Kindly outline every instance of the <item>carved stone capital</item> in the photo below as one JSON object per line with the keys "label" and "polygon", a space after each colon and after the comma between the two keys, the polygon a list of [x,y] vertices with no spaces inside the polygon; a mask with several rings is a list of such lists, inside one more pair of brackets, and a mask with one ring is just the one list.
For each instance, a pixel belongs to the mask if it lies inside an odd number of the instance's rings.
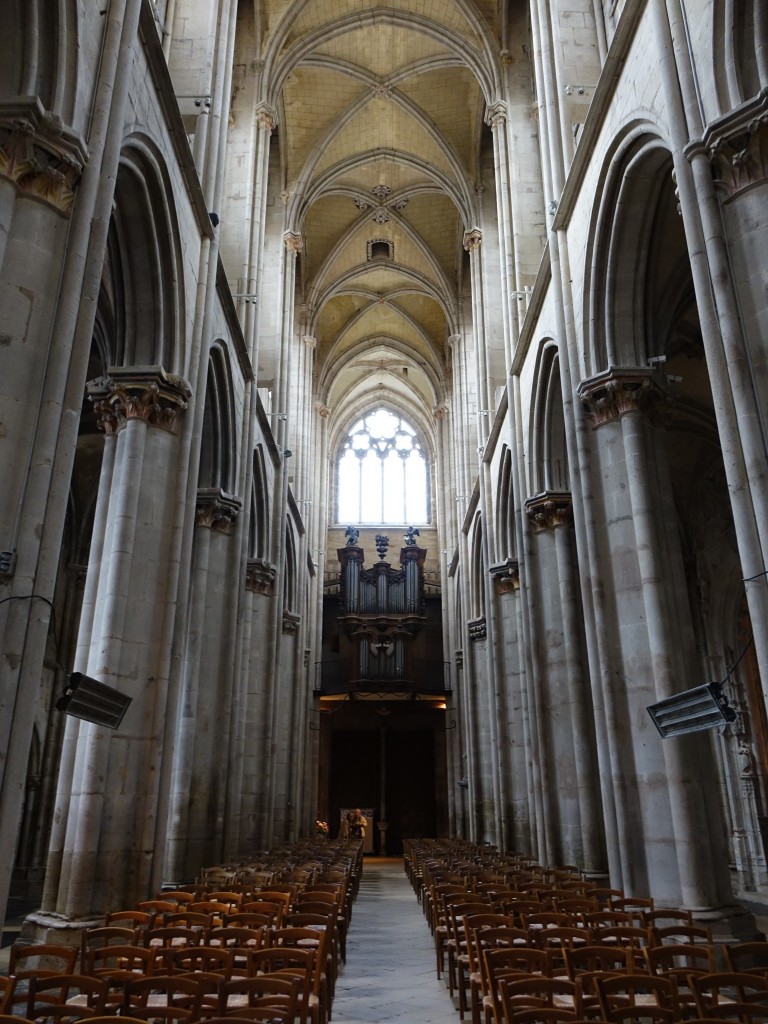
{"label": "carved stone capital", "polygon": [[317,340],[314,336],[308,335],[303,335],[302,340],[304,344],[307,349],[312,350],[316,349],[317,345]]}
{"label": "carved stone capital", "polygon": [[12,181],[20,192],[43,202],[65,216],[70,213],[87,158],[87,150],[80,137],[65,126],[58,117],[44,111],[37,100],[0,106],[0,175]]}
{"label": "carved stone capital", "polygon": [[507,106],[505,102],[501,101],[497,101],[486,108],[485,119],[485,123],[493,129],[506,123],[507,117]]}
{"label": "carved stone capital", "polygon": [[448,336],[447,341],[449,348],[454,348],[462,341],[463,335],[459,333]]}
{"label": "carved stone capital", "polygon": [[443,403],[433,408],[433,414],[435,418],[439,421],[443,420],[447,417],[449,410],[447,404]]}
{"label": "carved stone capital", "polygon": [[197,493],[195,520],[197,526],[206,527],[218,532],[229,533],[232,526],[239,514],[242,506],[241,499],[225,492],[219,488],[200,488]]}
{"label": "carved stone capital", "polygon": [[456,667],[460,670],[463,666],[463,650],[456,650],[455,652],[454,659]]}
{"label": "carved stone capital", "polygon": [[318,401],[315,404],[315,410],[320,417],[324,419],[328,419],[330,415],[331,411],[329,407]]}
{"label": "carved stone capital", "polygon": [[266,103],[260,103],[256,109],[256,119],[259,127],[270,134],[277,126],[277,114],[275,110]]}
{"label": "carved stone capital", "polygon": [[526,514],[536,533],[554,529],[559,526],[569,524],[572,520],[573,504],[570,492],[557,492],[545,491],[526,500],[525,505]]}
{"label": "carved stone capital", "polygon": [[493,580],[497,594],[502,594],[516,592],[520,590],[519,560],[515,558],[509,557],[503,562],[489,567],[489,573]]}
{"label": "carved stone capital", "polygon": [[470,641],[475,642],[486,639],[487,635],[487,627],[485,616],[467,622]]}
{"label": "carved stone capital", "polygon": [[705,143],[716,183],[725,194],[729,198],[757,184],[768,182],[768,93],[764,90],[760,97],[740,107],[735,113],[718,122],[708,131]]}
{"label": "carved stone capital", "polygon": [[282,619],[282,633],[290,635],[297,635],[298,633],[301,620],[300,616],[294,614],[284,609]]}
{"label": "carved stone capital", "polygon": [[476,227],[464,233],[463,239],[463,246],[465,250],[471,253],[479,250],[482,243],[482,231]]}
{"label": "carved stone capital", "polygon": [[166,373],[161,366],[147,367],[109,368],[107,376],[86,383],[88,394],[99,418],[99,425],[107,434],[116,432],[131,419],[140,419],[151,425],[173,432],[178,411],[186,409],[191,393],[189,385],[181,377]]}
{"label": "carved stone capital", "polygon": [[245,584],[246,590],[270,596],[274,594],[274,586],[277,574],[276,567],[267,561],[260,559],[249,559],[246,565],[246,577]]}
{"label": "carved stone capital", "polygon": [[665,403],[668,397],[665,386],[653,369],[641,367],[633,368],[611,368],[581,382],[577,390],[584,412],[595,428],[610,422],[614,422],[627,413],[634,412],[652,413]]}
{"label": "carved stone capital", "polygon": [[294,232],[288,231],[283,234],[284,243],[287,251],[293,253],[297,254],[301,252],[303,248],[303,239],[301,235]]}

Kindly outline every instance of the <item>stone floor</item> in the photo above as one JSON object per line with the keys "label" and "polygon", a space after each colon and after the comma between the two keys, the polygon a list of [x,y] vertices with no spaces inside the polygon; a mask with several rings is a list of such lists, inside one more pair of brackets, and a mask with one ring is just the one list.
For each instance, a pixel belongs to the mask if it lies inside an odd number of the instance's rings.
{"label": "stone floor", "polygon": [[405,876],[402,859],[366,859],[358,895],[354,905],[347,946],[347,963],[339,975],[333,1007],[333,1024],[458,1024],[458,1016],[444,984],[436,979],[434,944],[420,905]]}

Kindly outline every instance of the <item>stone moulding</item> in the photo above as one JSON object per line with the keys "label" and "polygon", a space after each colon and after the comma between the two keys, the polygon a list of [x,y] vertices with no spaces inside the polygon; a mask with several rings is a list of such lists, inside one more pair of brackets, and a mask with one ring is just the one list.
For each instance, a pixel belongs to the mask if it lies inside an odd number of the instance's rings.
{"label": "stone moulding", "polygon": [[195,521],[197,526],[207,527],[221,533],[229,533],[241,510],[242,504],[241,499],[224,491],[220,488],[200,488],[197,493]]}
{"label": "stone moulding", "polygon": [[181,377],[166,373],[160,366],[144,367],[110,368],[106,376],[87,382],[86,388],[98,418],[100,428],[107,434],[117,433],[130,419],[142,419],[150,425],[173,432],[178,411],[186,410],[191,393],[189,385]]}
{"label": "stone moulding", "polygon": [[13,182],[20,193],[43,202],[59,213],[69,216],[88,156],[87,148],[81,137],[62,123],[60,119],[44,110],[38,100],[34,99],[0,106],[0,175]]}
{"label": "stone moulding", "polygon": [[595,428],[607,423],[616,421],[622,416],[631,412],[653,412],[667,402],[668,396],[665,384],[654,369],[649,367],[610,367],[609,369],[580,382],[577,391],[585,415]]}
{"label": "stone moulding", "polygon": [[545,491],[526,500],[525,505],[526,514],[536,533],[551,530],[558,526],[572,522],[573,504],[570,492],[559,492]]}
{"label": "stone moulding", "polygon": [[270,596],[274,595],[274,586],[277,575],[277,569],[273,564],[261,559],[249,559],[246,566],[246,579],[245,584],[246,590]]}

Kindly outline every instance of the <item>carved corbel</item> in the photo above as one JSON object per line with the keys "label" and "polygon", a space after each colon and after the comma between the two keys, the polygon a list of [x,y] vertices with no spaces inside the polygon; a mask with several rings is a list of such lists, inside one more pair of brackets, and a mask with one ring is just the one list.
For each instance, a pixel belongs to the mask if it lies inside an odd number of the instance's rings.
{"label": "carved corbel", "polygon": [[536,533],[552,530],[559,526],[566,525],[572,521],[573,505],[571,492],[557,492],[545,491],[526,500],[525,505],[526,514]]}
{"label": "carved corbel", "polygon": [[607,370],[581,382],[577,390],[585,414],[595,428],[617,420],[625,414],[638,411],[647,414],[654,414],[668,402],[668,393],[666,387],[654,369],[642,367],[612,367]]}

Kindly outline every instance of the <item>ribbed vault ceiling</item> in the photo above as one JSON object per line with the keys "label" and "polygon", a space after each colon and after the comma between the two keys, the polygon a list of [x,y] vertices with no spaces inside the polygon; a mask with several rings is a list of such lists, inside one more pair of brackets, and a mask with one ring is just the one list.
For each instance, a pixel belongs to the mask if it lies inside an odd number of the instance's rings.
{"label": "ribbed vault ceiling", "polygon": [[385,6],[369,0],[267,0],[262,6],[266,80],[273,89],[269,99],[278,113],[280,151],[289,228],[303,237],[298,282],[307,332],[315,337],[318,396],[336,415],[375,394],[405,409],[415,405],[424,417],[441,401],[445,382],[447,337],[458,330],[464,232],[475,225],[480,141],[486,102],[495,98],[494,68],[498,66],[498,4],[493,0],[394,0]]}

